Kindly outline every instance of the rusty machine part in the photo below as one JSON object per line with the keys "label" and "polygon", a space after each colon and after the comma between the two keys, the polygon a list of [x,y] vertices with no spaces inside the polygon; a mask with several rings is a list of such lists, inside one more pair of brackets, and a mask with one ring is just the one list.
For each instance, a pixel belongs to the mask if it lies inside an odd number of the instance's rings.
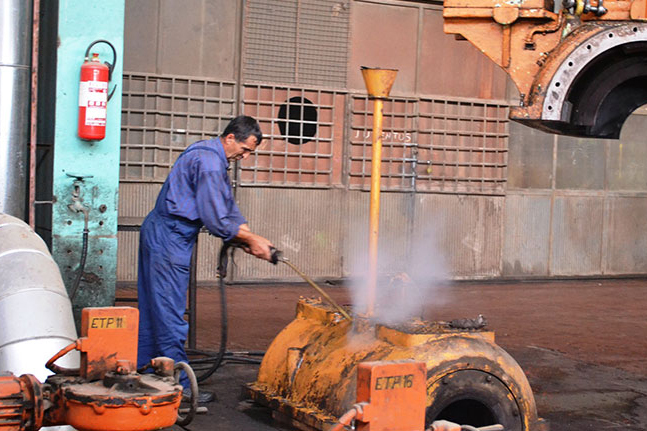
{"label": "rusty machine part", "polygon": [[[47,362],[47,367],[57,373],[48,377],[45,383],[40,383],[34,376],[27,374],[17,377],[10,373],[0,374],[0,431],[34,431],[43,426],[70,425],[81,431],[129,431],[161,429],[172,426],[178,418],[178,411],[182,396],[182,386],[176,382],[174,361],[169,358],[154,358],[149,365],[155,373],[138,374],[136,369],[138,310],[130,307],[84,308],[82,318],[82,337],[61,350]],[[54,363],[59,359],[74,349],[81,351],[81,367],[77,369],[62,368]],[[189,378],[195,383],[195,377],[188,368]]]}
{"label": "rusty machine part", "polygon": [[[425,364],[421,362],[405,361],[383,361],[381,362],[363,362],[358,365],[357,378],[357,402],[348,412],[344,413],[330,431],[342,431],[354,421],[354,429],[361,431],[417,431],[425,429],[426,382],[427,370]],[[443,419],[432,423],[426,431],[504,431],[503,425],[497,424],[477,428],[467,425],[460,425]]]}
{"label": "rusty machine part", "polygon": [[494,333],[483,329],[454,329],[447,323],[430,323],[416,320],[397,327],[376,324],[363,316],[355,315],[352,322],[342,317],[334,308],[318,300],[304,299],[297,304],[297,316],[273,341],[266,353],[259,370],[257,381],[246,387],[251,398],[274,409],[279,417],[296,421],[309,428],[327,431],[342,416],[352,408],[356,395],[355,382],[361,377],[360,362],[413,360],[424,363],[427,368],[425,383],[425,423],[428,427],[435,421],[443,419],[455,423],[468,424],[475,427],[501,424],[506,431],[534,431],[547,429],[547,424],[538,417],[532,392],[525,375],[514,359],[494,342]]}
{"label": "rusty machine part", "polygon": [[527,0],[503,2],[496,0],[445,0],[443,13],[445,32],[463,36],[508,73],[521,95],[520,105],[511,109],[510,118],[530,126],[554,133],[586,137],[618,138],[624,121],[634,110],[647,102],[647,88],[644,84],[647,74],[647,2],[643,0],[564,0],[563,10],[555,14],[552,0]]}

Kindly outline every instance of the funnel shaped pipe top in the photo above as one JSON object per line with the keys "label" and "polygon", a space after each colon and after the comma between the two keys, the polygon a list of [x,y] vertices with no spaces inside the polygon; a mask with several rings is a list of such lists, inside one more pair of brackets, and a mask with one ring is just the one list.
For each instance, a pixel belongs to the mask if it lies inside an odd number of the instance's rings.
{"label": "funnel shaped pipe top", "polygon": [[398,71],[397,69],[390,69],[370,68],[362,66],[361,70],[369,96],[373,98],[378,98],[382,99],[388,97]]}

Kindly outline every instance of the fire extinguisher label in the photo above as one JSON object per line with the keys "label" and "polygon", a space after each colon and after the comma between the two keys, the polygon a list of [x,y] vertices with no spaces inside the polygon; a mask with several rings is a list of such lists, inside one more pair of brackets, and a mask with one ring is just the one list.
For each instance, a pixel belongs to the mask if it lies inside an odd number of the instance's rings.
{"label": "fire extinguisher label", "polygon": [[84,81],[80,83],[79,98],[79,106],[86,108],[85,115],[85,125],[90,126],[105,126],[106,122],[107,99],[108,89],[108,83],[100,81]]}

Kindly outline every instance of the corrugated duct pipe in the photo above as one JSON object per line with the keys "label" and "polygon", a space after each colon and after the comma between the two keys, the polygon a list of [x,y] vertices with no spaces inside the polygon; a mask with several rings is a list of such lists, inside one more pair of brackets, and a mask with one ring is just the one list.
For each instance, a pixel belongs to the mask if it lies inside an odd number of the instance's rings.
{"label": "corrugated duct pipe", "polygon": [[[42,239],[22,220],[0,212],[0,371],[10,371],[17,375],[28,373],[35,375],[42,382],[51,372],[45,368],[45,362],[60,350],[77,339],[71,305],[58,268]],[[57,364],[67,368],[78,368],[79,364],[78,352],[73,352],[60,359]]]}

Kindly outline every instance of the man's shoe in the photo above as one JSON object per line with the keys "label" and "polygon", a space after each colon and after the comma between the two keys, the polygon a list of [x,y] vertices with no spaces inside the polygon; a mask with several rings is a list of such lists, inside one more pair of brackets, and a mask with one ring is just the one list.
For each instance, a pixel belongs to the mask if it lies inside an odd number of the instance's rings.
{"label": "man's shoe", "polygon": [[[198,397],[198,404],[204,404],[209,403],[214,401],[216,397],[214,392],[203,390],[199,390]],[[182,401],[190,402],[191,400],[192,392],[190,388],[185,388],[182,393]]]}

